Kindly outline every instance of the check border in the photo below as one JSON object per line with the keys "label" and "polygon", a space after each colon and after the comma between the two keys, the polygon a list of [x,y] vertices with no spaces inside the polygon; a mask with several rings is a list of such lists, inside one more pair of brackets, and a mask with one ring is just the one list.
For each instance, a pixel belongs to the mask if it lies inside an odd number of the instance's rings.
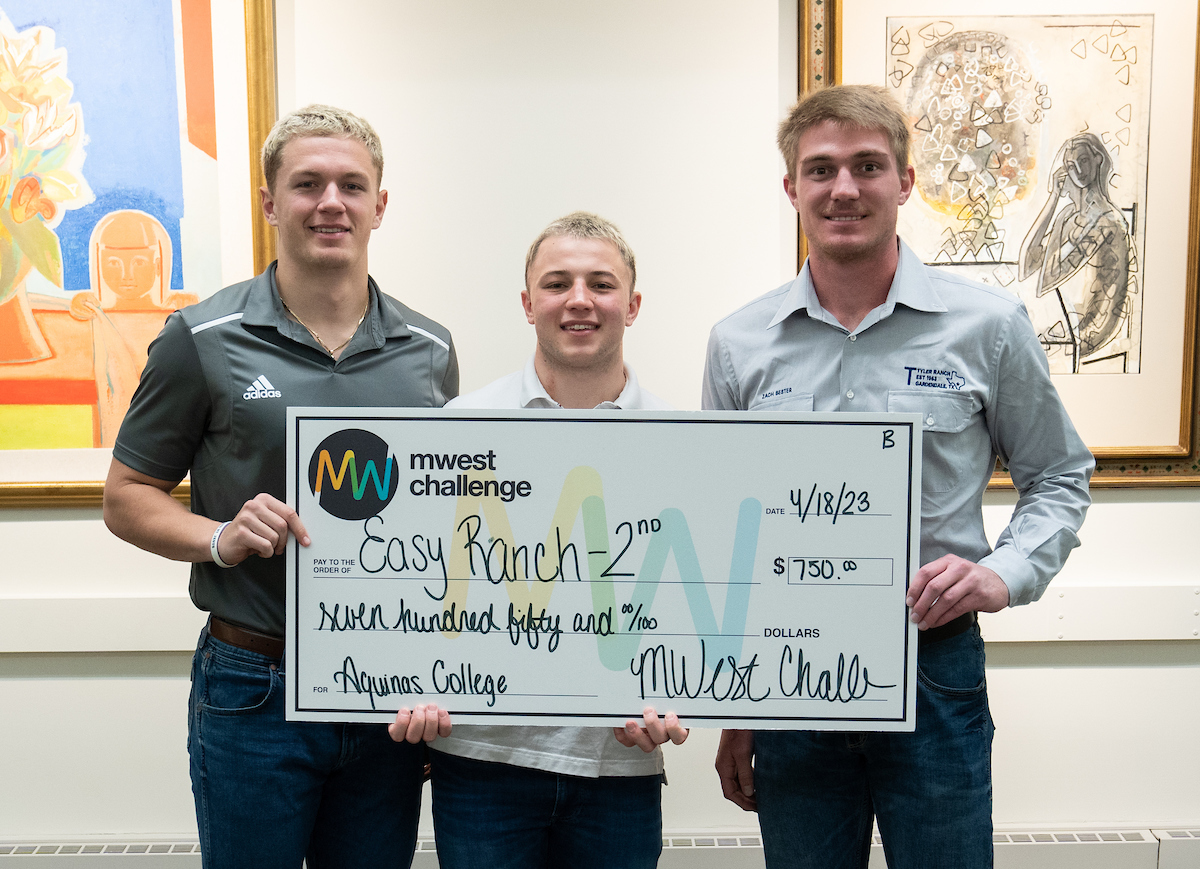
{"label": "check border", "polygon": [[[353,408],[294,408],[289,411],[289,439],[292,449],[287,498],[299,513],[304,475],[299,471],[309,463],[301,451],[301,429],[307,422],[390,423],[400,420],[413,423],[455,421],[488,423],[519,422],[571,423],[584,426],[639,425],[797,426],[879,427],[882,422],[908,432],[905,532],[904,584],[907,591],[919,555],[920,493],[913,494],[915,470],[919,466],[920,421],[897,414],[851,414],[696,412],[659,413],[584,411],[503,411]],[[687,714],[687,722],[700,726],[745,726],[786,729],[790,723],[861,724],[868,730],[880,730],[879,724],[902,725],[914,719],[915,681],[906,675],[900,686],[899,714],[894,716],[764,715],[749,716],[744,712],[725,714]],[[641,716],[640,708],[617,713],[582,712],[565,715],[559,712],[527,711],[462,711],[451,708],[451,714],[464,723],[512,722],[515,718],[549,724],[560,724],[567,720],[586,726],[608,725]],[[322,716],[321,720],[362,721],[391,721],[395,710],[383,709],[367,711],[346,710],[344,706],[300,701],[300,691],[293,689],[288,707],[289,715]],[[301,685],[300,636],[301,615],[299,595],[291,593],[301,579],[300,559],[294,558],[289,566],[288,588],[293,617],[288,647],[296,650],[289,684]],[[907,610],[902,613],[904,623],[903,650],[905,674],[915,668],[916,638],[907,621]],[[804,729],[851,729],[843,726]],[[445,695],[435,694],[440,705]],[[781,696],[776,702],[793,700]]]}

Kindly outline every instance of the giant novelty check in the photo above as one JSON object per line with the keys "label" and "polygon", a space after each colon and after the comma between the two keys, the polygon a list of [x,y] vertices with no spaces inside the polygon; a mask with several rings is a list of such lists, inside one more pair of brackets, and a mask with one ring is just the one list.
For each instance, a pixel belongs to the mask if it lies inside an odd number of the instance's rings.
{"label": "giant novelty check", "polygon": [[905,596],[919,554],[920,422],[916,415],[555,412],[293,408],[288,414],[288,499],[311,535],[310,547],[290,543],[287,555],[287,715],[292,720],[386,721],[400,708],[432,702],[449,709],[456,723],[619,725],[651,706],[696,726],[853,730],[911,730],[914,724],[916,632],[907,620]]}

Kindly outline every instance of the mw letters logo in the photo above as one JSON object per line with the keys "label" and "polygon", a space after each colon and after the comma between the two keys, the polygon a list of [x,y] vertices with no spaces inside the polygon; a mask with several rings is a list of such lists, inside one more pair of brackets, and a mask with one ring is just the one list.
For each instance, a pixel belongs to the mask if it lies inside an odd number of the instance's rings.
{"label": "mw letters logo", "polygon": [[309,462],[308,477],[310,489],[326,512],[341,519],[360,520],[377,515],[390,503],[399,486],[399,473],[396,461],[386,442],[372,432],[356,429],[346,429],[327,436],[314,451]]}

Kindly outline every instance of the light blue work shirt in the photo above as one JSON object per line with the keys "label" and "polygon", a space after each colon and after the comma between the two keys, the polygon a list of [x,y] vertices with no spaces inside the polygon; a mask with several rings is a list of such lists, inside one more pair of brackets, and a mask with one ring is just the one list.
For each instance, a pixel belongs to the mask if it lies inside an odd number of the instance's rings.
{"label": "light blue work shirt", "polygon": [[[923,423],[921,565],[951,553],[993,569],[1008,585],[1011,606],[1036,601],[1078,542],[1077,533],[1089,505],[1088,482],[1095,462],[1076,432],[1051,381],[1046,358],[1023,304],[1009,292],[955,276],[950,270],[928,267],[901,241],[898,267],[885,302],[871,311],[851,333],[819,304],[807,262],[797,278],[734,312],[714,325],[709,339],[702,397],[704,409],[728,410],[897,412],[920,413]],[[985,536],[981,501],[998,456],[1007,467],[1021,497],[993,552]]]}

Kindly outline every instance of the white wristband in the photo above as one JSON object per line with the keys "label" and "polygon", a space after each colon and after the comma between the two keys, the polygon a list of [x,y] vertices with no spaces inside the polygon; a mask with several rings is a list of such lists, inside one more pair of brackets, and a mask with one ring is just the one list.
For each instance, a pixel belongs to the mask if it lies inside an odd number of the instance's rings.
{"label": "white wristband", "polygon": [[231,568],[236,565],[228,563],[223,560],[219,553],[218,546],[219,539],[222,533],[231,522],[226,521],[218,525],[211,538],[210,549],[213,561],[221,568]]}

